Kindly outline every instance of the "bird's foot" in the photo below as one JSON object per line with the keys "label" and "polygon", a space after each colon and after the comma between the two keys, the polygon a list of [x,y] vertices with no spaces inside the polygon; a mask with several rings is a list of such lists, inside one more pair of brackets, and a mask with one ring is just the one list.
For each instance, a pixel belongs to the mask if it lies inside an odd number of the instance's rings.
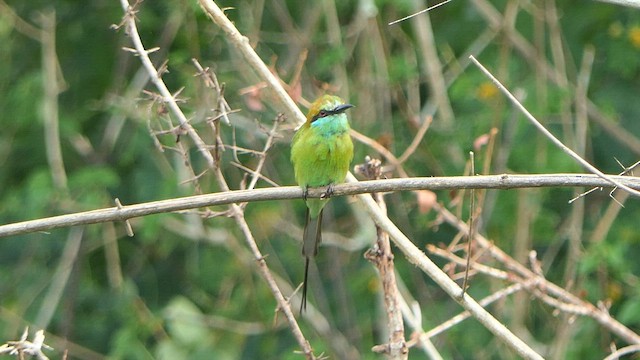
{"label": "bird's foot", "polygon": [[308,187],[304,187],[303,190],[303,200],[306,201],[308,196]]}
{"label": "bird's foot", "polygon": [[320,198],[323,199],[328,199],[333,195],[334,191],[334,184],[329,184],[327,188]]}

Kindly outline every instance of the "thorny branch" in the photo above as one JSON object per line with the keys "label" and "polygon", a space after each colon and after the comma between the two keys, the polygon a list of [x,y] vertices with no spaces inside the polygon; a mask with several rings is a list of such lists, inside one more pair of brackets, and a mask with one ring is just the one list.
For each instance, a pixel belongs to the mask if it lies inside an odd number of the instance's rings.
{"label": "thorny branch", "polygon": [[[20,222],[0,226],[0,237],[43,231],[76,225],[126,220],[147,215],[175,212],[212,206],[257,201],[296,199],[302,199],[302,190],[296,186],[285,187],[229,191],[162,200],[118,207],[114,207]],[[605,188],[611,186],[608,182],[592,174],[561,174],[515,175],[498,175],[445,177],[417,178],[402,178],[366,181],[335,185],[333,196],[353,195],[366,193],[419,190],[482,189],[508,189],[532,187],[592,187]],[[632,177],[611,175],[618,181],[634,188],[640,189],[640,179]],[[320,197],[324,192],[323,188],[309,189],[308,197]]]}
{"label": "thorny branch", "polygon": [[[608,313],[570,293],[561,287],[545,279],[537,268],[534,262],[532,266],[533,270],[529,269],[512,258],[480,234],[475,234],[475,242],[486,254],[504,265],[507,270],[512,273],[508,278],[515,279],[520,276],[523,280],[518,282],[524,284],[530,280],[534,280],[532,284],[537,288],[531,288],[534,295],[553,306],[562,306],[562,310],[569,310],[573,313],[578,313],[591,317],[603,326],[629,343],[634,344],[640,343],[640,336],[619,322]],[[439,204],[433,207],[443,221],[453,226],[466,235],[469,230],[467,225]],[[493,274],[489,270],[486,274]]]}
{"label": "thorny branch", "polygon": [[[376,345],[372,351],[383,353],[387,355],[389,359],[408,359],[408,349],[406,344],[403,319],[400,304],[400,296],[397,284],[394,262],[394,256],[392,252],[388,233],[376,225],[377,238],[375,245],[365,253],[365,257],[375,265],[378,271],[382,285],[385,308],[387,314],[388,344]],[[360,167],[369,179],[378,179],[381,177],[381,164],[380,160],[367,157],[365,164]],[[386,215],[386,204],[382,193],[373,193],[372,195],[382,212]]]}
{"label": "thorny branch", "polygon": [[[169,130],[180,135],[188,135],[210,165],[206,171],[213,172],[223,193],[192,197],[92,211],[21,223],[0,226],[0,236],[38,231],[76,224],[86,224],[109,221],[127,221],[134,217],[230,203],[229,213],[234,217],[259,265],[260,272],[269,284],[280,307],[286,314],[291,326],[308,358],[313,358],[310,347],[293,321],[288,316],[288,304],[277,287],[272,284],[266,263],[255,243],[241,208],[235,203],[266,200],[299,198],[299,188],[265,189],[243,192],[231,192],[218,166],[219,157],[216,151],[226,148],[219,138],[219,117],[229,121],[227,115],[231,111],[221,95],[216,108],[222,112],[211,117],[210,123],[215,125],[216,143],[212,145],[205,144],[189,123],[177,104],[180,90],[172,94],[168,91],[161,78],[167,66],[155,70],[148,59],[148,54],[158,49],[144,49],[135,26],[136,5],[130,7],[126,0],[121,0],[126,13],[122,23],[135,44],[134,49],[124,49],[134,52],[143,62],[160,94],[153,94],[160,103],[168,105],[171,112],[181,124]],[[504,262],[508,271],[495,269],[476,263],[471,267],[477,272],[512,280],[514,284],[494,294],[490,301],[523,289],[530,292],[546,303],[568,313],[591,316],[630,342],[638,342],[638,336],[611,318],[605,309],[583,302],[577,302],[574,296],[544,279],[541,272],[527,269],[503,254],[486,240],[479,242],[485,252]],[[597,188],[610,187],[612,183],[623,188],[639,189],[636,179],[601,176],[602,180],[583,175],[563,175],[564,182],[559,177],[545,184],[545,176],[532,176],[528,179],[507,175],[485,179],[473,176],[473,180],[462,178],[443,184],[439,178],[432,178],[433,182],[420,183],[410,179],[397,179],[402,181],[384,181],[375,184],[361,183],[336,187],[336,194],[361,194],[365,192],[427,189],[464,188],[511,188],[521,186],[593,186]],[[223,16],[208,14],[230,34],[230,38],[249,60],[253,59],[259,67],[260,63],[248,52],[245,40]],[[260,162],[255,170],[246,170],[252,177],[249,189],[254,187],[258,179],[262,177],[261,170],[268,150],[278,128],[275,122],[264,148],[259,154]],[[387,151],[392,166],[400,166],[414,150],[425,132],[421,132],[400,159]],[[295,119],[300,113],[285,95],[279,99],[286,103],[285,108]],[[438,205],[434,208],[453,225],[458,220]],[[216,81],[206,81],[222,95],[222,88]],[[204,69],[194,60],[202,77],[207,78],[208,69]],[[464,261],[452,254],[444,256],[457,263]],[[212,2],[202,0],[204,9],[210,9]],[[186,158],[186,149],[174,149]],[[279,81],[269,83],[276,89],[280,87]],[[204,172],[197,175],[193,174],[193,179],[197,180]],[[429,124],[425,123],[423,128],[426,133]],[[431,331],[420,336],[432,336]],[[486,306],[489,302],[481,301],[481,305]],[[457,224],[462,228],[465,224],[461,222]],[[638,351],[630,347],[627,351]]]}
{"label": "thorny branch", "polygon": [[[135,20],[135,11],[126,0],[120,0],[125,14],[123,21],[126,27],[127,33],[133,42],[136,53],[149,73],[153,83],[162,96],[172,114],[177,118],[180,124],[206,160],[209,169],[214,175],[221,190],[226,193],[230,190],[214,156],[210,152],[209,148],[189,122],[177,103],[175,97],[168,89],[158,72],[153,65],[138,33]],[[259,274],[265,279],[287,321],[297,341],[308,359],[315,359],[310,344],[305,338],[294,316],[289,303],[282,293],[268,267],[265,260],[256,243],[252,233],[245,219],[242,208],[235,203],[230,203],[229,208],[230,212],[243,235],[258,265]],[[235,28],[218,9],[231,30]]]}
{"label": "thorny branch", "polygon": [[27,340],[28,334],[28,328],[26,328],[21,337],[20,340],[14,341],[8,341],[7,343],[0,345],[0,354],[6,354],[15,356],[19,359],[23,359],[27,356],[34,356],[40,360],[50,360],[43,352],[42,349],[53,350],[53,348],[44,343],[45,338],[44,331],[40,330],[35,333],[32,341]]}
{"label": "thorny branch", "polygon": [[587,170],[610,182],[611,184],[624,190],[635,196],[640,197],[640,191],[628,187],[603,173],[577,154],[571,149],[565,145],[541,124],[517,99],[509,90],[505,87],[479,62],[472,56],[469,58],[480,68],[483,73],[489,77],[492,81],[527,118],[532,124],[557,146],[575,160]]}

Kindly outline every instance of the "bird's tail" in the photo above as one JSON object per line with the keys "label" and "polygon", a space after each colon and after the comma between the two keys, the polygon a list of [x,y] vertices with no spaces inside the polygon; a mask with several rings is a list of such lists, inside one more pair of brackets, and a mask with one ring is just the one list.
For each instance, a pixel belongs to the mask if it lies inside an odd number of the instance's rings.
{"label": "bird's tail", "polygon": [[316,255],[318,251],[318,247],[321,241],[321,230],[322,218],[323,210],[320,211],[317,217],[313,218],[311,216],[309,208],[307,208],[306,215],[306,220],[304,229],[303,242],[302,255],[306,257],[310,257]]}
{"label": "bird's tail", "polygon": [[309,266],[310,258],[306,256],[305,261],[305,268],[303,285],[302,294],[302,299],[300,307],[300,313],[302,316],[302,314],[306,309],[307,286],[307,279]]}
{"label": "bird's tail", "polygon": [[308,273],[310,258],[316,255],[318,251],[318,247],[321,242],[322,237],[321,234],[322,216],[323,210],[321,209],[317,217],[313,218],[311,217],[309,208],[307,208],[305,225],[303,239],[302,255],[305,257],[305,266],[304,279],[302,293],[302,299],[300,311],[302,313],[306,308],[307,286]]}

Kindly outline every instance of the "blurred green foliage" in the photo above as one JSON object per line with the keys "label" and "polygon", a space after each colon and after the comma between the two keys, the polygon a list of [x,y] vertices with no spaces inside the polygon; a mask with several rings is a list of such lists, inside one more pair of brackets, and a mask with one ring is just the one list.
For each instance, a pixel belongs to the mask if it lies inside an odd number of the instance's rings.
{"label": "blurred green foliage", "polygon": [[[196,186],[187,180],[206,170],[206,164],[184,135],[175,136],[165,107],[152,101],[152,84],[138,85],[143,74],[137,57],[121,48],[131,46],[123,28],[113,29],[123,17],[119,1],[8,1],[0,10],[0,224],[113,206],[115,197],[129,204],[220,190],[210,173],[203,175]],[[299,359],[298,346],[279,313],[274,315],[275,300],[255,270],[255,264],[234,221],[224,215],[203,220],[197,213],[157,215],[131,220],[136,236],[128,238],[121,223],[86,226],[80,251],[72,263],[60,263],[68,241],[69,228],[0,239],[0,340],[16,339],[27,324],[34,330],[58,269],[72,268],[50,323],[45,325],[57,359],[68,348],[70,359]],[[358,106],[351,114],[353,128],[401,154],[411,142],[423,117],[432,113],[433,98],[414,19],[389,27],[386,23],[428,6],[420,2],[379,0],[374,2],[219,1],[231,20],[251,40],[263,60],[288,83],[299,75],[298,91],[309,101],[325,89],[342,94]],[[460,69],[461,56],[488,26],[470,2],[454,1],[429,14],[443,70],[461,70],[447,91],[455,117],[451,129],[441,125],[439,112],[425,139],[404,165],[410,176],[463,175],[468,151],[475,150],[478,170],[488,161],[486,146],[474,148],[474,140],[494,128],[499,129],[489,172],[532,173],[577,172],[581,169],[530,126],[474,67]],[[251,90],[258,80],[194,1],[146,2],[140,4],[136,18],[146,48],[162,48],[151,56],[157,65],[169,60],[164,82],[185,101],[181,105],[195,127],[210,144],[214,140],[205,118],[211,116],[210,91],[195,74],[192,57],[214,70],[233,109],[232,126],[220,123],[222,143],[260,152],[278,110],[264,90]],[[337,358],[381,358],[369,349],[385,341],[384,316],[375,270],[361,255],[373,240],[373,229],[348,199],[337,198],[325,215],[330,238],[349,239],[349,247],[323,246],[312,274],[312,299],[334,333],[344,338],[357,354],[337,354],[332,338],[303,319],[299,321],[315,352]],[[586,46],[596,49],[588,95],[602,113],[631,135],[640,134],[640,21],[636,10],[595,2],[557,2],[567,78],[574,84]],[[640,328],[638,202],[630,199],[621,210],[603,240],[589,240],[610,202],[606,190],[586,196],[579,267],[573,291],[592,303],[610,300],[612,315],[636,331]],[[562,122],[565,114],[575,121],[574,91],[548,81],[510,44],[505,33],[498,33],[477,57],[512,89],[524,91],[524,105],[565,142],[573,141]],[[303,279],[298,239],[305,205],[298,201],[248,203],[245,216],[273,273],[295,286]],[[56,188],[52,180],[44,134],[41,46],[12,14],[38,28],[42,14],[56,11],[56,46],[63,89],[59,97],[60,140],[67,179],[66,189]],[[532,246],[543,260],[547,277],[563,286],[568,256],[569,218],[574,207],[567,202],[576,195],[574,189],[560,188],[533,191]],[[420,212],[413,193],[387,195],[390,216],[418,246],[448,244],[457,232],[445,224],[433,226],[436,214]],[[512,358],[512,354],[473,319],[432,340],[445,358]],[[421,305],[425,330],[446,320],[462,309],[398,253],[395,263],[401,279]],[[520,190],[486,192],[494,204],[484,212],[479,230],[507,252],[514,251]],[[585,157],[605,172],[621,172],[616,160],[630,166],[640,155],[597,124],[590,121]],[[604,357],[615,338],[591,319],[577,319],[564,358]],[[281,124],[276,144],[269,150],[263,174],[281,186],[294,183],[288,158],[292,124]],[[551,344],[556,326],[567,318],[554,316],[552,307],[533,301],[524,320],[534,343]],[[227,147],[220,157],[230,187],[238,189],[248,176],[231,161],[253,169],[260,161],[256,154]],[[546,6],[544,1],[522,3],[514,27],[533,44],[537,25],[531,10]],[[479,276],[472,279],[470,294],[479,299],[506,284]],[[509,325],[515,300],[509,298],[489,309]],[[325,6],[334,6],[340,29],[329,28]],[[363,144],[356,144],[356,164],[366,155],[380,156]],[[545,32],[542,55],[553,65],[549,33]],[[437,200],[448,206],[460,192],[441,191]],[[491,3],[501,14],[514,2],[498,0]],[[412,348],[410,358],[423,358],[419,350]],[[507,154],[498,168],[501,149]],[[467,207],[462,205],[462,219],[466,219]],[[272,186],[261,180],[257,187]]]}

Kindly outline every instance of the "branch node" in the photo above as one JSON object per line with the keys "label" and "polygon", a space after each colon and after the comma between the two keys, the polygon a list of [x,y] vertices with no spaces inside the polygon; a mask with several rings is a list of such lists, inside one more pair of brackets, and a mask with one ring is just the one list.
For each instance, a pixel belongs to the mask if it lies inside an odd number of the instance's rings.
{"label": "branch node", "polygon": [[376,345],[372,347],[372,351],[376,353],[389,354],[394,354],[398,353],[397,349],[403,354],[408,353],[408,349],[404,340],[392,343],[382,344]]}
{"label": "branch node", "polygon": [[[129,237],[133,237],[134,235],[131,224],[130,225],[129,219],[124,218],[123,220],[124,220],[126,232]],[[119,199],[120,198],[115,198],[115,203],[118,210],[123,210],[123,208],[124,208]]]}
{"label": "branch node", "polygon": [[32,341],[27,340],[29,327],[26,327],[20,339],[16,341],[8,341],[4,344],[0,345],[0,354],[7,354],[15,356],[20,359],[25,358],[25,355],[30,356],[34,356],[41,360],[46,360],[50,359],[42,352],[42,349],[53,350],[52,347],[44,343],[45,336],[43,330],[40,330],[35,333]]}
{"label": "branch node", "polygon": [[379,247],[375,245],[373,246],[375,247],[370,248],[364,253],[363,257],[367,260],[374,264],[379,264],[381,261],[381,257],[383,254]]}
{"label": "branch node", "polygon": [[364,160],[365,162],[361,164],[354,166],[354,172],[363,175],[367,179],[381,179],[382,173],[381,160],[371,157],[367,155]]}

